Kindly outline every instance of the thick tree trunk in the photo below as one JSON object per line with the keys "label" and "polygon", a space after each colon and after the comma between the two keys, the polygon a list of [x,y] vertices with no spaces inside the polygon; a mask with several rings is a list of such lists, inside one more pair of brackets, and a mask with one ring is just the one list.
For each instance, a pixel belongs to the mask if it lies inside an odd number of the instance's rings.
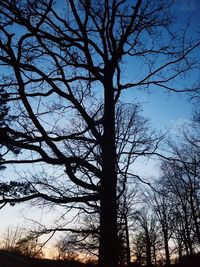
{"label": "thick tree trunk", "polygon": [[151,267],[152,265],[151,250],[151,243],[150,239],[148,235],[146,235],[146,256],[147,260],[146,261],[146,265],[147,267]]}
{"label": "thick tree trunk", "polygon": [[114,188],[110,188],[111,186],[107,184],[106,188],[102,189],[101,201],[100,216],[100,235],[99,256],[99,267],[117,267],[118,265],[118,250],[117,229],[117,220],[116,203],[115,190]]}
{"label": "thick tree trunk", "polygon": [[117,185],[116,160],[115,135],[115,116],[114,91],[111,85],[109,87],[107,82],[107,87],[105,90],[104,125],[104,132],[102,144],[102,169],[103,175],[101,183],[101,189],[100,212],[100,234],[99,257],[99,267],[118,267],[118,251],[117,228],[117,202],[116,191]]}
{"label": "thick tree trunk", "polygon": [[165,232],[164,230],[164,242],[165,250],[166,264],[167,267],[170,266],[170,255],[169,251],[168,236],[167,231]]}

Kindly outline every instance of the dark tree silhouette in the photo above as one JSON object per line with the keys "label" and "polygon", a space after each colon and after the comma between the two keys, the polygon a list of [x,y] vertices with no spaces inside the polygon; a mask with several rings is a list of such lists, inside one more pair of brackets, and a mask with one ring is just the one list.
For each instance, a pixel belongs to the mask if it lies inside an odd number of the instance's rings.
{"label": "dark tree silhouette", "polygon": [[1,242],[1,248],[3,251],[10,252],[19,253],[27,256],[34,257],[38,257],[36,258],[42,257],[42,251],[37,239],[32,236],[32,238],[29,238],[29,230],[18,227],[12,229],[8,227],[6,232]]}
{"label": "dark tree silhouette", "polygon": [[164,160],[162,164],[162,172],[163,176],[161,177],[162,183],[168,192],[168,194],[174,207],[172,220],[176,221],[175,228],[174,227],[175,238],[179,247],[179,254],[180,258],[186,252],[187,256],[192,255],[199,246],[200,236],[200,227],[198,218],[200,214],[199,205],[199,144],[199,133],[198,128],[199,130],[198,120],[192,122],[188,125],[185,124],[179,133],[179,141],[170,140],[169,144],[173,157],[170,161]]}
{"label": "dark tree silhouette", "polygon": [[4,156],[11,151],[12,153],[17,154],[19,153],[19,149],[16,147],[12,145],[11,138],[12,137],[7,134],[6,124],[11,122],[11,121],[16,118],[14,116],[9,114],[9,109],[8,100],[9,96],[4,89],[5,88],[0,88],[0,141],[1,139],[0,146],[0,152],[1,150],[0,157],[0,170],[5,168],[6,167],[2,164],[4,160]]}
{"label": "dark tree silhouette", "polygon": [[149,203],[147,204],[152,210],[152,212],[158,222],[160,229],[160,233],[162,237],[164,250],[165,252],[165,260],[166,266],[170,266],[170,250],[169,241],[172,236],[174,225],[174,205],[172,196],[169,191],[167,187],[163,185],[163,181],[162,176],[160,179],[155,181],[154,189],[149,190],[145,192],[144,191],[145,199],[146,203]]}
{"label": "dark tree silhouette", "polygon": [[155,265],[157,264],[156,243],[159,236],[159,230],[156,218],[153,214],[147,214],[149,213],[145,207],[144,207],[140,210],[139,210],[135,213],[135,217],[136,223],[138,226],[138,235],[136,239],[137,241],[137,261],[141,263],[142,255],[144,252],[144,258],[145,266],[150,267],[153,265],[153,258],[154,260]]}
{"label": "dark tree silhouette", "polygon": [[[136,141],[129,133],[127,124],[123,133],[117,131],[117,109],[124,91],[136,89],[157,87],[173,91],[189,91],[198,89],[197,87],[181,88],[176,86],[177,79],[183,78],[185,73],[197,67],[189,56],[200,43],[191,40],[187,43],[185,31],[182,37],[174,33],[172,27],[175,20],[171,12],[171,1],[146,1],[138,0],[133,2],[122,0],[87,1],[83,0],[56,1],[32,0],[0,0],[0,60],[2,72],[1,87],[9,96],[8,102],[12,108],[11,114],[16,116],[15,120],[0,127],[1,145],[8,147],[12,145],[22,152],[17,159],[7,154],[2,164],[33,164],[44,163],[50,166],[55,166],[66,174],[62,181],[58,178],[48,179],[35,178],[35,182],[17,183],[1,184],[1,203],[17,203],[34,199],[41,199],[58,204],[77,203],[84,203],[89,205],[93,202],[100,201],[100,228],[99,267],[118,267],[117,220],[118,186],[123,179],[126,184],[130,164],[137,155],[144,155],[154,152],[151,134],[140,135]],[[133,67],[129,75],[123,72],[125,64],[131,62]],[[136,142],[140,143],[139,152],[135,146]],[[140,127],[136,123],[136,129],[141,132]],[[1,97],[6,95],[1,91]],[[131,105],[125,110],[132,109]]]}

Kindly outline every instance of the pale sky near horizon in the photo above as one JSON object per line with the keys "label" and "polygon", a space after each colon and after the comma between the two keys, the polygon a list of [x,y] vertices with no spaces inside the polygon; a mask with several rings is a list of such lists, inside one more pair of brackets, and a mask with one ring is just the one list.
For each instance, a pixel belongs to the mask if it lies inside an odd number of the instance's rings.
{"label": "pale sky near horizon", "polygon": [[[152,92],[152,94],[141,93],[141,95],[136,94],[136,100],[142,104],[143,112],[144,116],[149,117],[153,126],[162,130],[167,128],[173,125],[177,125],[191,117],[193,107],[191,103],[187,102],[187,97],[183,94],[179,94],[169,93],[162,91],[157,92]],[[193,25],[200,25],[198,20],[200,16],[200,1],[196,0],[176,0],[176,6],[177,10],[176,12],[179,18],[181,18],[179,24],[183,23],[186,17],[193,13],[193,17],[192,21]],[[9,205],[0,210],[0,218],[1,222],[0,229],[0,235],[8,226],[19,225],[26,225],[26,220],[22,217],[22,213],[18,212],[21,210],[21,206],[10,207]],[[146,169],[150,176],[154,174],[154,168],[157,175],[157,166],[153,165],[150,169]],[[33,211],[34,216],[37,216],[39,220],[41,219],[42,211],[38,212]],[[49,220],[49,216],[43,214],[42,222]],[[32,212],[27,212],[28,208],[24,210],[28,217]],[[138,167],[138,172],[141,170],[141,166]],[[6,175],[6,171],[5,173],[2,175]],[[51,215],[50,211],[48,215]],[[135,98],[135,95],[132,96]],[[192,34],[196,34],[195,32]],[[1,178],[1,172],[0,175]]]}

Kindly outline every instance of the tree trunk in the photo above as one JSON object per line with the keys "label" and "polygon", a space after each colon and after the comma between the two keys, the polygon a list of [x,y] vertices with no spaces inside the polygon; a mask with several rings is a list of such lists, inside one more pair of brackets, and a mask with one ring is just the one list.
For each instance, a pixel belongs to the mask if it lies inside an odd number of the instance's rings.
{"label": "tree trunk", "polygon": [[131,262],[130,247],[129,234],[128,223],[127,216],[126,214],[124,215],[125,225],[126,241],[126,259],[127,267],[129,267]]}
{"label": "tree trunk", "polygon": [[178,249],[179,261],[180,263],[180,259],[181,260],[183,255],[183,251],[182,242],[179,242],[178,245]]}
{"label": "tree trunk", "polygon": [[114,190],[112,187],[112,189],[107,186],[107,188],[102,189],[101,198],[100,219],[100,235],[99,256],[99,267],[117,267],[118,265],[118,253],[117,226],[117,222],[116,205],[115,201],[116,201]]}
{"label": "tree trunk", "polygon": [[102,171],[103,175],[101,183],[101,189],[100,212],[100,234],[99,257],[99,267],[118,267],[118,250],[117,227],[117,199],[116,195],[117,181],[117,175],[115,167],[116,163],[115,133],[115,113],[114,92],[113,87],[106,83],[107,87],[105,90],[104,117],[104,133],[102,143]]}
{"label": "tree trunk", "polygon": [[164,239],[165,253],[166,261],[166,265],[167,267],[170,266],[170,255],[169,250],[168,237],[168,233],[167,229],[165,229],[163,228]]}
{"label": "tree trunk", "polygon": [[184,228],[183,238],[183,242],[184,244],[187,257],[189,257],[190,253],[189,252],[188,244],[186,234],[186,232]]}
{"label": "tree trunk", "polygon": [[198,238],[198,242],[200,245],[200,232],[198,220],[197,216],[198,217],[195,210],[193,196],[192,191],[190,194],[190,205],[191,207],[192,215],[194,222],[196,230],[197,240]]}
{"label": "tree trunk", "polygon": [[151,251],[151,242],[149,236],[146,236],[146,257],[147,261],[146,259],[146,265],[147,267],[151,267],[152,266]]}
{"label": "tree trunk", "polygon": [[186,209],[184,211],[185,226],[186,236],[187,242],[186,240],[188,247],[190,256],[191,255],[193,255],[192,241],[191,239],[189,226],[188,217]]}
{"label": "tree trunk", "polygon": [[157,260],[156,249],[156,245],[154,243],[153,247],[154,259],[154,265],[157,266]]}

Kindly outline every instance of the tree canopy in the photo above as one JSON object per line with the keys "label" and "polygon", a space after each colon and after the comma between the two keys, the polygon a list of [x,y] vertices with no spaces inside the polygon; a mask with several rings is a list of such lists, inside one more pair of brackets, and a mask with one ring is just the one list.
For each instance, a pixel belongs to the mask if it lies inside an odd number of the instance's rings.
{"label": "tree canopy", "polygon": [[[133,2],[122,0],[89,1],[81,0],[74,1],[14,0],[1,0],[0,5],[0,65],[1,71],[0,94],[3,104],[0,116],[3,121],[0,125],[0,140],[2,152],[0,165],[19,164],[45,164],[46,168],[56,168],[58,174],[53,177],[47,171],[43,176],[41,172],[16,182],[1,182],[1,203],[17,203],[34,199],[40,199],[58,204],[83,203],[87,206],[98,205],[100,210],[100,227],[99,266],[104,267],[118,267],[117,219],[118,200],[126,188],[127,180],[136,176],[130,170],[130,166],[139,155],[148,155],[154,153],[160,138],[149,129],[147,120],[140,115],[139,106],[134,103],[123,103],[123,92],[128,90],[149,89],[165,89],[177,92],[198,91],[199,83],[178,83],[188,73],[199,66],[192,57],[192,53],[200,44],[199,40],[188,39],[185,31],[179,33],[173,25],[176,21],[173,12],[173,1],[146,1],[138,0]],[[128,64],[132,66],[126,74],[125,69]],[[15,152],[19,156],[13,157],[10,152]],[[7,121],[5,115],[13,119]]]}

